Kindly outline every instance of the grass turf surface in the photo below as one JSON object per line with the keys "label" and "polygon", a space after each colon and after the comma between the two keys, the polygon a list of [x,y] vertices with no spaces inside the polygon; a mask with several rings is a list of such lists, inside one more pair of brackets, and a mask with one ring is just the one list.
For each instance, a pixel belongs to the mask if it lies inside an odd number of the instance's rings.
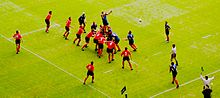
{"label": "grass turf surface", "polygon": [[[34,0],[30,1],[22,0],[0,0],[0,6],[1,20],[0,24],[2,28],[0,31],[0,66],[0,96],[5,97],[84,97],[125,97],[119,94],[123,86],[127,86],[128,97],[149,97],[174,87],[171,83],[171,74],[168,73],[168,66],[170,63],[170,58],[171,44],[175,43],[177,47],[177,58],[179,63],[177,80],[182,84],[199,77],[201,71],[199,67],[203,66],[205,70],[204,75],[220,69],[219,54],[220,50],[219,37],[220,30],[218,26],[220,21],[219,14],[219,1],[197,0],[192,1],[188,0],[181,1],[165,0],[156,1],[150,0],[127,0],[113,1],[89,0],[73,0],[75,1],[67,0],[59,1],[55,0],[45,1]],[[90,24],[95,21],[99,24],[101,23],[100,14],[101,10],[108,10],[112,9],[113,13],[107,17],[114,32],[118,34],[121,39],[120,44],[121,48],[128,46],[128,42],[121,40],[127,36],[128,30],[132,30],[135,37],[135,42],[138,47],[138,52],[132,52],[133,57],[132,60],[138,63],[138,69],[134,65],[134,71],[130,71],[127,63],[124,70],[121,69],[121,58],[117,52],[115,59],[110,65],[107,61],[107,54],[104,49],[103,57],[99,59],[94,50],[94,45],[91,40],[88,48],[83,51],[71,42],[75,37],[75,33],[78,29],[77,17],[84,11],[86,12],[87,24],[86,28],[88,33]],[[156,97],[162,98],[167,97],[171,98],[182,97],[186,97],[202,98],[202,81],[198,80],[183,86],[178,89],[172,90]],[[17,28],[22,34],[40,29],[45,27],[44,19],[50,9],[53,11],[52,24],[57,26],[51,28],[48,34],[42,30],[23,36],[23,42],[21,45],[26,47],[21,49],[21,53],[18,55],[15,54],[15,45],[4,38],[10,38]],[[90,83],[91,78],[89,78],[86,85],[82,85],[82,81],[86,74],[85,66],[93,59],[95,66],[95,84]],[[70,15],[72,18],[72,26],[74,26],[67,41],[62,38],[65,22]],[[220,92],[219,72],[210,75],[216,77],[213,83],[213,98],[218,98]],[[166,19],[171,27],[171,42],[165,43],[164,24]],[[84,40],[85,34],[83,34],[81,45],[84,44]],[[138,18],[142,18],[142,23],[138,23]],[[65,72],[58,68],[62,68]],[[25,50],[27,49],[34,53]],[[99,93],[100,91],[106,94]]]}

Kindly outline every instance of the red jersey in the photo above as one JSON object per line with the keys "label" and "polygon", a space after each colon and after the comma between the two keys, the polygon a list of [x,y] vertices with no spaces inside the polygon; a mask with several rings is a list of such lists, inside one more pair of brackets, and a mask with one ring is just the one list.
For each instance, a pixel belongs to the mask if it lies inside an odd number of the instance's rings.
{"label": "red jersey", "polygon": [[14,38],[17,40],[20,40],[22,37],[19,33],[18,34],[14,34],[13,37]]}
{"label": "red jersey", "polygon": [[81,27],[80,27],[77,33],[77,34],[81,35],[84,31],[85,30]]}
{"label": "red jersey", "polygon": [[112,49],[115,48],[115,43],[112,41],[111,41],[107,43],[107,47],[108,49]]}
{"label": "red jersey", "polygon": [[46,20],[50,20],[51,16],[51,14],[49,14],[46,16]]}
{"label": "red jersey", "polygon": [[92,37],[94,33],[93,32],[92,30],[90,33],[88,33],[86,37],[90,38],[91,37]]}
{"label": "red jersey", "polygon": [[131,55],[130,51],[126,50],[125,50],[121,53],[121,57],[123,55],[125,57]]}
{"label": "red jersey", "polygon": [[103,35],[99,32],[97,32],[94,39],[98,39],[97,40]]}
{"label": "red jersey", "polygon": [[94,69],[94,66],[90,64],[89,64],[85,67],[89,70],[87,71],[92,71],[93,73]]}
{"label": "red jersey", "polygon": [[100,44],[104,44],[106,39],[103,37],[99,37],[98,43]]}
{"label": "red jersey", "polygon": [[69,27],[70,27],[71,21],[69,18],[66,23],[66,26]]}

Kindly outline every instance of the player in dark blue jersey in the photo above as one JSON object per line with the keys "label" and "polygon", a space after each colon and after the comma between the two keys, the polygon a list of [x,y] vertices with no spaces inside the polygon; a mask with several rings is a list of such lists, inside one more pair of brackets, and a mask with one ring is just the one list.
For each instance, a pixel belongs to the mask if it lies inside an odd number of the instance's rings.
{"label": "player in dark blue jersey", "polygon": [[108,24],[107,15],[108,15],[113,12],[111,11],[113,10],[109,11],[108,13],[103,11],[101,13],[102,22],[104,26],[103,25],[104,31],[104,33],[109,32],[107,31],[108,27],[109,23]]}
{"label": "player in dark blue jersey", "polygon": [[174,62],[171,62],[170,68],[170,72],[172,72],[173,80],[172,78],[172,83],[173,85],[175,81],[176,87],[177,88],[179,88],[178,80],[176,79],[177,73],[177,69],[178,63],[177,61],[175,65]]}
{"label": "player in dark blue jersey", "polygon": [[136,51],[137,49],[136,45],[134,43],[134,37],[131,31],[129,31],[127,36],[128,42],[129,40],[129,44],[133,49],[133,51]]}
{"label": "player in dark blue jersey", "polygon": [[96,31],[97,25],[94,21],[91,26],[91,30],[92,30]]}
{"label": "player in dark blue jersey", "polygon": [[84,28],[84,33],[86,33],[85,29],[86,23],[86,19],[85,12],[81,13],[83,14],[78,18],[79,25],[83,26],[84,27],[83,30]]}
{"label": "player in dark blue jersey", "polygon": [[116,33],[114,31],[111,35],[112,39],[113,38],[117,48],[117,51],[121,51],[121,50],[118,44],[119,44],[120,39]]}
{"label": "player in dark blue jersey", "polygon": [[167,21],[165,21],[165,31],[166,37],[166,41],[169,42],[169,33],[171,32],[169,32],[171,28],[169,27],[171,26],[169,26]]}

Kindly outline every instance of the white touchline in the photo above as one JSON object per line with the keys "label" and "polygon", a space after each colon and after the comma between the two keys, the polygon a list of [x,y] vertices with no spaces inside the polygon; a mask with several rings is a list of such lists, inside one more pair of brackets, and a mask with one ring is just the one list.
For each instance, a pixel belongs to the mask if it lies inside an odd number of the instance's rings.
{"label": "white touchline", "polygon": [[[25,33],[21,34],[23,36],[24,36],[37,32],[44,30],[45,30],[45,28],[42,28],[35,30]],[[59,24],[55,24],[50,27],[51,28],[56,27],[60,27],[60,25]],[[14,38],[11,38],[13,37],[9,38],[10,40]]]}
{"label": "white touchline", "polygon": [[[44,61],[58,69],[69,75],[74,78],[80,81],[81,82],[83,82],[83,80],[82,80],[73,74],[63,69],[57,65],[46,59],[41,56],[26,48],[22,46],[20,47],[27,51],[39,58]],[[99,92],[109,98],[111,97],[109,96],[105,93],[103,92],[91,85],[88,85],[89,87]],[[5,35],[0,34],[2,37],[10,42],[15,43],[13,41],[4,36]]]}
{"label": "white touchline", "polygon": [[140,65],[135,62],[131,60],[130,59],[131,63],[138,65]]}
{"label": "white touchline", "polygon": [[[170,91],[176,89],[174,86],[173,88],[171,88],[156,94],[150,97],[151,98],[153,98],[162,94]],[[184,86],[191,83],[200,79],[200,77],[194,79],[184,83],[180,85],[181,86],[179,87]],[[217,70],[206,75],[211,75],[216,73],[220,71],[220,69]]]}
{"label": "white touchline", "polygon": [[108,73],[114,70],[107,70],[109,71],[105,71],[104,73]]}

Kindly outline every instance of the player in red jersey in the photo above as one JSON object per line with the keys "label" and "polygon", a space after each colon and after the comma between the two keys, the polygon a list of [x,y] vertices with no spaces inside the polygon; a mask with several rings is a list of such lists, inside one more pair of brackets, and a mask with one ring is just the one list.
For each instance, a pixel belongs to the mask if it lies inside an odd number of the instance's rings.
{"label": "player in red jersey", "polygon": [[98,57],[100,58],[102,54],[104,46],[104,44],[106,40],[104,36],[100,36],[102,37],[99,37],[98,42]]}
{"label": "player in red jersey", "polygon": [[66,28],[66,30],[63,35],[66,40],[68,40],[68,38],[67,38],[69,34],[69,32],[71,25],[70,27],[71,21],[71,17],[69,17],[66,23],[65,30]]}
{"label": "player in red jersey", "polygon": [[82,26],[80,26],[78,31],[76,35],[76,37],[73,42],[75,45],[75,42],[78,38],[78,42],[77,45],[78,47],[81,40],[81,36],[84,31],[84,27]]}
{"label": "player in red jersey", "polygon": [[45,32],[47,32],[48,34],[50,25],[50,20],[52,15],[52,11],[49,11],[48,15],[46,16],[45,20],[46,26],[47,24]]}
{"label": "player in red jersey", "polygon": [[[122,66],[123,64],[122,69],[124,69],[124,61],[127,60],[129,64],[131,70],[133,70],[132,66],[130,62],[131,54],[129,50],[128,51],[126,46],[125,49],[121,54],[121,56],[123,56]],[[130,55],[130,59],[129,57]]]}
{"label": "player in red jersey", "polygon": [[114,50],[116,54],[116,45],[110,36],[107,40],[107,48],[108,58],[108,62],[111,63],[111,61],[114,61],[114,54],[113,50]]}
{"label": "player in red jersey", "polygon": [[92,29],[90,33],[89,32],[85,38],[86,43],[82,46],[82,51],[84,51],[84,48],[88,46],[90,39],[90,37],[93,37],[95,33],[95,30]]}
{"label": "player in red jersey", "polygon": [[95,35],[93,42],[96,44],[95,47],[95,51],[99,50],[98,49],[98,41],[99,37],[103,36],[101,32],[102,31],[98,31]]}
{"label": "player in red jersey", "polygon": [[86,67],[88,69],[86,78],[84,79],[84,83],[83,83],[84,85],[89,76],[92,76],[92,83],[94,83],[94,67],[93,62],[92,60],[90,65],[89,63]]}
{"label": "player in red jersey", "polygon": [[13,36],[14,40],[15,38],[16,49],[16,53],[17,55],[19,51],[20,53],[20,45],[22,36],[20,34],[18,30],[17,30],[15,34]]}

